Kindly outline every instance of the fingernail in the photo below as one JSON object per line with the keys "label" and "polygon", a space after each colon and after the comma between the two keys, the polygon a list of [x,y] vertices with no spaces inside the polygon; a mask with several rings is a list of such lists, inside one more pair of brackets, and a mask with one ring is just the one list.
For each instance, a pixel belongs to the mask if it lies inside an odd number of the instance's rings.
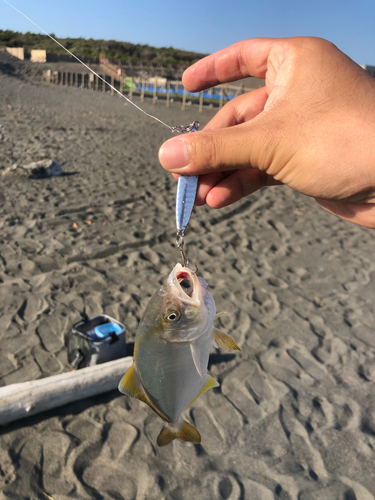
{"label": "fingernail", "polygon": [[178,169],[184,167],[188,164],[188,158],[186,145],[184,139],[180,138],[175,138],[168,141],[162,145],[159,151],[159,160],[163,167],[169,170],[173,170]]}

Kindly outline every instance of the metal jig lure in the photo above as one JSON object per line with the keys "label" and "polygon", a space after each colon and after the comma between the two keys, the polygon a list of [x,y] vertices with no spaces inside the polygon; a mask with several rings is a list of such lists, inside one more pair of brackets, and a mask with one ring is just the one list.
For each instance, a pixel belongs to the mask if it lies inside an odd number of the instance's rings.
{"label": "metal jig lure", "polygon": [[[176,214],[177,236],[176,244],[181,254],[184,266],[187,267],[189,263],[184,252],[184,241],[185,231],[190,219],[195,200],[198,182],[198,176],[186,176],[180,175],[178,181],[176,200]],[[175,127],[176,131],[184,133],[185,132],[191,133],[199,130],[199,122],[195,121],[187,127],[183,126]]]}

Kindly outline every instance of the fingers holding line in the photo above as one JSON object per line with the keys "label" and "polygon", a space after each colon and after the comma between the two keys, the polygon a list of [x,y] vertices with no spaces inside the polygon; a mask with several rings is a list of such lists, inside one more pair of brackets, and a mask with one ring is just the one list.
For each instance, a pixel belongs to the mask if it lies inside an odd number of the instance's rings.
{"label": "fingers holding line", "polygon": [[283,184],[279,181],[277,181],[267,174],[257,169],[248,168],[250,169],[236,170],[232,172],[217,172],[212,174],[200,175],[199,182],[195,203],[198,207],[206,203],[212,208],[221,208],[236,202],[242,198],[251,194],[263,187]]}
{"label": "fingers holding line", "polygon": [[203,130],[212,130],[230,127],[243,123],[252,119],[258,115],[263,111],[267,101],[268,96],[265,86],[234,98],[224,105],[209,122]]}
{"label": "fingers holding line", "polygon": [[267,98],[266,88],[262,88],[237,97],[225,105],[210,122],[203,131],[179,136],[168,140],[161,147],[159,151],[159,160],[162,166],[173,173],[188,175],[205,174],[215,170],[219,171],[237,169],[239,165],[250,165],[248,155],[248,138],[246,132],[248,123],[263,111]]}

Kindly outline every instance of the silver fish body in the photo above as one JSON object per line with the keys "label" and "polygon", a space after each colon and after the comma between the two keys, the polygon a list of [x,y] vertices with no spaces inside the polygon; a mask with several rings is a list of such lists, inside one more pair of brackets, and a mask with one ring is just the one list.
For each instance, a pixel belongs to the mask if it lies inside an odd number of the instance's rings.
{"label": "silver fish body", "polygon": [[133,365],[123,377],[118,388],[121,392],[138,398],[145,402],[166,422],[157,440],[158,446],[164,446],[176,438],[197,443],[201,442],[200,434],[193,426],[182,419],[181,414],[203,392],[219,384],[207,373],[210,349],[213,342],[235,349],[240,349],[229,336],[217,330],[213,323],[216,312],[215,303],[204,280],[200,278],[190,269],[177,264],[169,276],[166,283],[153,295],[140,322],[136,335]]}

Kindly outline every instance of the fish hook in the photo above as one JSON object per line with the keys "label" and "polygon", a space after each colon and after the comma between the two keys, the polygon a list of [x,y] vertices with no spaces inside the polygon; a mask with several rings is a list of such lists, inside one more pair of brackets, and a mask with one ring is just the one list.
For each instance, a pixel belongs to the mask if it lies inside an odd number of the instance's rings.
{"label": "fish hook", "polygon": [[184,252],[184,237],[185,231],[183,230],[178,230],[177,233],[176,245],[178,249],[180,252],[183,262],[184,267],[189,267],[189,262]]}

